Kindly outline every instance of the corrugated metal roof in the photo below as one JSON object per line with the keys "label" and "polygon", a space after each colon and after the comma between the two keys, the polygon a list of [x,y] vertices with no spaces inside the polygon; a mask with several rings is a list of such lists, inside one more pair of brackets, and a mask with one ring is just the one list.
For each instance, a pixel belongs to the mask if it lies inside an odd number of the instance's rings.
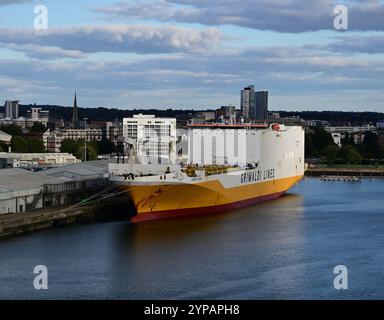
{"label": "corrugated metal roof", "polygon": [[0,169],[0,192],[4,192],[24,190],[40,188],[45,184],[58,184],[63,182],[61,180],[54,177],[48,176],[38,173],[16,168],[12,168],[8,169]]}
{"label": "corrugated metal roof", "polygon": [[68,179],[91,179],[100,178],[107,174],[108,174],[108,160],[99,160],[95,161],[91,161],[74,164],[67,165],[62,167],[49,169],[41,172],[42,174],[50,176],[67,178]]}
{"label": "corrugated metal roof", "polygon": [[0,169],[0,192],[5,192],[40,188],[45,184],[59,184],[68,181],[78,180],[95,179],[101,178],[108,174],[108,160],[100,160],[98,161],[91,161],[84,163],[73,164],[58,168],[54,168],[38,172],[32,172],[27,170],[16,168],[4,169]]}

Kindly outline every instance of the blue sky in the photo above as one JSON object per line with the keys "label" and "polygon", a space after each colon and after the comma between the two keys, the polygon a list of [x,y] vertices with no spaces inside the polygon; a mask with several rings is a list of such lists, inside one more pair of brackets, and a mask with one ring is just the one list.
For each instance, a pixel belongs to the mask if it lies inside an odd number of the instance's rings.
{"label": "blue sky", "polygon": [[[239,106],[240,88],[253,83],[256,88],[270,91],[270,108],[276,110],[356,110],[384,111],[384,3],[380,0],[352,1],[316,0],[236,0],[139,0],[100,0],[66,1],[0,0],[0,100],[17,99],[24,103],[71,105],[75,89],[82,107],[153,108],[214,108],[227,104]],[[333,7],[343,3],[348,9],[349,28],[343,32],[333,29]],[[34,6],[44,4],[48,10],[48,30],[34,30]]]}

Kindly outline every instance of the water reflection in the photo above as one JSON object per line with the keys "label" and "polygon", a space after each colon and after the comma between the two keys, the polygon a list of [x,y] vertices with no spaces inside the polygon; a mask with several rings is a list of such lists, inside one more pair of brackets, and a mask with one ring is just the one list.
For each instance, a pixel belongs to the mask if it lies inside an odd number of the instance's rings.
{"label": "water reflection", "polygon": [[[225,294],[240,290],[244,281],[249,285],[267,271],[272,283],[273,274],[268,266],[260,267],[259,259],[265,259],[265,253],[270,259],[283,252],[286,257],[285,265],[294,264],[300,257],[299,253],[302,242],[302,227],[301,218],[303,214],[302,197],[294,194],[287,194],[280,199],[227,213],[202,216],[195,218],[159,221],[133,225],[127,225],[116,234],[115,244],[118,248],[111,262],[114,266],[118,265],[123,270],[118,273],[131,272],[129,283],[130,288],[140,288],[145,291],[145,295],[154,298],[164,297],[171,298],[191,298],[209,295]],[[295,269],[292,273],[288,267],[282,274],[287,282],[299,280],[301,270]],[[116,276],[113,281],[115,285],[121,284],[122,276]],[[172,284],[173,291],[168,287]],[[162,283],[167,283],[165,289]]]}
{"label": "water reflection", "polygon": [[[66,228],[48,230],[15,238],[0,241],[0,298],[64,298],[165,299],[170,298],[237,299],[288,299],[303,298],[308,299],[383,298],[384,231],[383,196],[384,180],[368,179],[359,184],[347,183],[326,183],[316,179],[305,179],[283,198],[228,213],[168,221],[161,221],[132,225],[127,220],[77,225]],[[33,289],[33,267],[38,264],[47,264],[50,276],[49,291],[39,292]],[[350,289],[342,292],[333,289],[333,267],[339,264],[347,265],[350,276]]]}

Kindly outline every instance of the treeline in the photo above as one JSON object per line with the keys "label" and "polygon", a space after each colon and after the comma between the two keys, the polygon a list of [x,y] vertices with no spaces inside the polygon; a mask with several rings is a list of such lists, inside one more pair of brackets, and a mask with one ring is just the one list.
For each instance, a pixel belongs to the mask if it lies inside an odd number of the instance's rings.
{"label": "treeline", "polygon": [[73,154],[76,158],[84,160],[85,149],[87,155],[87,161],[96,160],[98,155],[105,155],[110,154],[116,152],[115,145],[110,141],[106,139],[99,141],[94,140],[87,142],[86,147],[85,147],[85,143],[84,139],[80,140],[64,139],[61,145],[61,152]]}
{"label": "treeline", "polygon": [[[10,125],[4,125],[0,126],[0,130],[12,136],[11,144],[11,148],[12,152],[27,153],[41,153],[46,152],[45,146],[41,140],[34,138],[23,133],[22,129],[18,126],[12,124]],[[47,130],[45,126],[37,123],[30,129],[30,133],[41,133]],[[4,143],[0,143],[0,152],[8,151],[8,146]]]}
{"label": "treeline", "polygon": [[277,111],[281,117],[299,117],[306,120],[316,120],[327,121],[333,123],[349,123],[356,125],[362,125],[368,123],[376,123],[377,121],[384,120],[384,113],[374,112],[354,112],[332,111]]}
{"label": "treeline", "polygon": [[[133,115],[141,113],[146,114],[152,114],[158,117],[175,117],[182,120],[187,120],[194,111],[193,110],[159,109],[133,109],[125,110],[114,108],[105,108],[101,107],[97,108],[84,108],[78,107],[79,119],[87,118],[93,121],[114,121],[116,118],[120,120],[125,117],[132,117]],[[40,107],[50,112],[50,118],[55,119],[63,119],[70,122],[72,118],[73,107],[69,107],[53,105],[20,105],[19,109],[22,116],[26,116],[28,110],[32,107]]]}
{"label": "treeline", "polygon": [[[178,119],[178,121],[185,121],[191,117],[194,113],[201,111],[213,111],[208,109],[194,110],[173,109],[169,108],[165,109],[160,108],[154,109],[141,109],[131,108],[127,109],[109,108],[100,107],[96,108],[85,108],[79,107],[79,119],[86,118],[97,121],[114,121],[116,118],[120,120],[125,117],[131,117],[135,114],[141,113],[146,114],[153,114],[159,117],[174,117]],[[368,123],[376,123],[377,121],[384,120],[384,113],[375,112],[329,111],[277,111],[280,115],[280,117],[299,117],[306,120],[319,120],[328,121],[332,123],[349,123],[356,125],[362,125]],[[49,110],[51,119],[63,119],[70,122],[72,118],[72,107],[68,106],[50,105],[19,105],[21,116],[26,116],[28,110],[32,107],[40,107],[45,110]]]}
{"label": "treeline", "polygon": [[353,136],[348,134],[341,140],[342,147],[340,147],[334,143],[332,136],[323,127],[318,126],[313,129],[306,132],[305,141],[305,155],[307,159],[313,159],[322,160],[330,164],[357,164],[362,163],[366,164],[379,163],[384,163],[384,148],[379,143],[378,135],[371,132],[365,132],[363,142],[360,144],[355,144]]}

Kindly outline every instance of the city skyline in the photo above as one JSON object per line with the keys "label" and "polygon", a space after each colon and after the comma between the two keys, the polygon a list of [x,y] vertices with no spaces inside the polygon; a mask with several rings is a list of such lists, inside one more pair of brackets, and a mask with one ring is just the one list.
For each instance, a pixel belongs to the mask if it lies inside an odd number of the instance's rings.
{"label": "city skyline", "polygon": [[[5,0],[0,2],[1,21],[0,36],[0,94],[3,100],[20,100],[21,104],[46,104],[71,105],[75,90],[81,97],[80,107],[150,108],[155,107],[190,109],[214,108],[229,104],[240,108],[239,89],[254,83],[256,91],[269,91],[270,110],[306,110],[383,111],[384,81],[381,76],[384,69],[384,36],[382,18],[384,11],[383,1],[371,0],[363,2],[322,0],[277,2],[243,0],[235,2],[224,1],[170,0],[132,1],[103,0],[59,3],[52,1]],[[344,4],[349,10],[349,30],[335,31],[333,9],[336,4]],[[34,6],[44,4],[48,10],[48,30],[33,29]]]}

